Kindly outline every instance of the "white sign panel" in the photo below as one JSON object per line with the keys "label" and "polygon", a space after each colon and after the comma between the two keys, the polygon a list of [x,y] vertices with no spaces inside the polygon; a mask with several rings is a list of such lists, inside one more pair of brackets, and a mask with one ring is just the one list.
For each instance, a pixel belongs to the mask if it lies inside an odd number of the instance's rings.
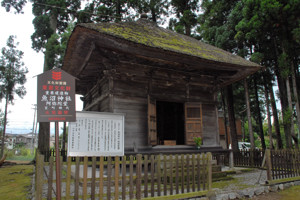
{"label": "white sign panel", "polygon": [[68,156],[124,156],[124,115],[122,114],[107,113],[95,112],[76,112],[76,122],[70,122],[68,132]]}

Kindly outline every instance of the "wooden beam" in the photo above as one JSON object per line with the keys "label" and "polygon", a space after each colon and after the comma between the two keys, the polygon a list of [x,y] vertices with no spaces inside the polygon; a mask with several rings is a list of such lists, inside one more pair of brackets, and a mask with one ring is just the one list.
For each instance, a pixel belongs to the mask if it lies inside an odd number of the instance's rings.
{"label": "wooden beam", "polygon": [[95,49],[95,45],[93,42],[88,52],[86,57],[85,57],[83,62],[77,71],[76,76],[76,77],[80,77],[79,76],[86,66],[87,66],[88,62],[89,61],[92,54]]}

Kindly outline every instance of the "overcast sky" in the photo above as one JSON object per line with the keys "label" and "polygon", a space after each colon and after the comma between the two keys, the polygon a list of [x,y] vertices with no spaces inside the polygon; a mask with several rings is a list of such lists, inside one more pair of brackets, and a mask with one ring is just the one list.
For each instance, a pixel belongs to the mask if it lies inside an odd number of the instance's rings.
{"label": "overcast sky", "polygon": [[[25,85],[27,92],[26,96],[22,99],[21,99],[15,95],[14,105],[9,104],[8,111],[9,109],[8,118],[8,124],[6,133],[18,133],[23,134],[31,132],[33,125],[34,112],[34,108],[33,104],[36,104],[37,82],[36,75],[43,73],[43,69],[44,57],[42,52],[38,53],[34,51],[31,47],[31,36],[34,31],[34,28],[32,24],[33,17],[31,9],[31,3],[27,3],[26,7],[24,9],[24,14],[14,14],[13,12],[7,13],[3,7],[0,7],[0,22],[1,26],[0,35],[0,48],[6,47],[6,41],[10,35],[15,35],[16,37],[15,41],[19,42],[18,49],[24,52],[23,62],[24,62],[29,71],[27,75],[27,82]],[[81,110],[81,102],[77,99],[76,106],[77,110]],[[4,112],[4,107],[5,103],[4,98],[0,103],[2,111]]]}

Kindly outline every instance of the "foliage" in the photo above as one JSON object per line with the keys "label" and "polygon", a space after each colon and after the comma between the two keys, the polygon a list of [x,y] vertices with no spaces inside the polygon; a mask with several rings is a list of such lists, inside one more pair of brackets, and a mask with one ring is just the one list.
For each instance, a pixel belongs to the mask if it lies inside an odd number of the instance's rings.
{"label": "foliage", "polygon": [[54,67],[62,67],[62,63],[64,56],[65,51],[67,46],[67,42],[73,30],[75,25],[72,23],[71,22],[66,30],[66,31],[59,35],[60,34],[52,34],[47,43],[46,46],[47,51],[45,53],[45,61],[47,66],[50,66],[50,68]]}
{"label": "foliage", "polygon": [[202,144],[202,138],[200,137],[194,137],[193,139],[197,147],[200,147]]}
{"label": "foliage", "polygon": [[22,8],[23,10],[23,8],[27,2],[27,0],[2,0],[1,2],[1,6],[5,8],[7,12],[10,12],[13,7],[15,9],[15,13],[23,13]]}
{"label": "foliage", "polygon": [[171,4],[173,7],[176,18],[174,17],[170,19],[169,25],[169,29],[175,30],[176,32],[188,35],[188,36],[192,35],[192,28],[196,26],[197,24],[197,16],[196,14],[199,10],[199,0],[171,0]]}
{"label": "foliage", "polygon": [[24,85],[26,81],[26,76],[25,76],[28,71],[24,64],[22,60],[24,53],[21,51],[16,49],[18,44],[17,42],[15,45],[15,36],[9,36],[8,40],[7,41],[7,48],[3,47],[1,52],[2,54],[0,58],[0,100],[7,97],[8,98],[8,102],[13,103],[14,98],[14,94],[17,94],[21,99],[26,93],[26,91]]}
{"label": "foliage", "polygon": [[31,37],[32,41],[32,48],[38,52],[41,51],[45,51],[46,45],[48,40],[52,35],[56,33],[60,34],[64,32],[67,28],[71,18],[76,15],[77,15],[77,11],[80,7],[80,0],[59,1],[61,0],[52,1],[54,0],[35,0],[33,3],[33,7],[32,11],[35,16],[33,23],[35,30]]}
{"label": "foliage", "polygon": [[8,105],[9,103],[13,104],[15,94],[21,98],[26,94],[26,91],[24,85],[26,81],[26,73],[28,73],[27,69],[22,61],[23,53],[22,51],[16,49],[18,44],[14,42],[15,36],[9,36],[7,43],[7,48],[3,47],[1,52],[2,54],[0,58],[0,102],[4,97],[5,101],[5,107],[3,125],[3,129],[1,151],[1,157],[4,152],[4,141],[7,121]]}

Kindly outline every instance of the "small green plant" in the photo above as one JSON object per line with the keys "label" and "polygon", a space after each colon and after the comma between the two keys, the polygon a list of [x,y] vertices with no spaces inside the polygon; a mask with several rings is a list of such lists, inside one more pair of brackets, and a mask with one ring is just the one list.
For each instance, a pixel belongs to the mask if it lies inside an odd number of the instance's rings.
{"label": "small green plant", "polygon": [[202,144],[202,138],[200,137],[195,137],[193,138],[196,145],[196,147],[200,147]]}

